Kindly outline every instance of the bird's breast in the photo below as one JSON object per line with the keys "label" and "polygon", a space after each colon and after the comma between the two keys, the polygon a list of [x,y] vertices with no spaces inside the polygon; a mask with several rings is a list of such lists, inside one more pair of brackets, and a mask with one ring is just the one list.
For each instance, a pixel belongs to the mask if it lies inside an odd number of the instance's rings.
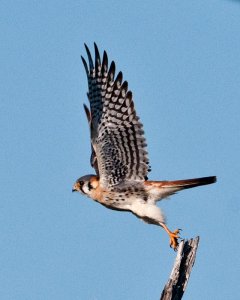
{"label": "bird's breast", "polygon": [[131,205],[136,202],[141,201],[145,202],[149,199],[147,195],[143,189],[141,190],[130,188],[132,189],[126,188],[115,188],[110,190],[106,190],[102,189],[99,187],[92,193],[91,198],[100,203],[106,206],[106,207],[119,209],[124,210],[129,210]]}

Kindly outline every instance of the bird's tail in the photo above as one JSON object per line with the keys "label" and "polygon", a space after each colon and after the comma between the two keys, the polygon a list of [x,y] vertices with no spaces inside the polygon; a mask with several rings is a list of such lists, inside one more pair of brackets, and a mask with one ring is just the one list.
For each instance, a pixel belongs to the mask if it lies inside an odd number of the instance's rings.
{"label": "bird's tail", "polygon": [[191,179],[182,180],[170,181],[162,181],[161,183],[161,187],[170,188],[176,188],[180,190],[185,189],[196,187],[198,186],[211,184],[216,182],[216,176],[210,176],[208,177],[197,178]]}
{"label": "bird's tail", "polygon": [[216,182],[216,177],[214,176],[209,176],[211,177],[206,177],[191,179],[182,180],[170,181],[149,181],[145,182],[146,187],[150,194],[158,201],[169,196],[174,194],[179,191],[190,188],[196,187],[198,186],[211,184]]}

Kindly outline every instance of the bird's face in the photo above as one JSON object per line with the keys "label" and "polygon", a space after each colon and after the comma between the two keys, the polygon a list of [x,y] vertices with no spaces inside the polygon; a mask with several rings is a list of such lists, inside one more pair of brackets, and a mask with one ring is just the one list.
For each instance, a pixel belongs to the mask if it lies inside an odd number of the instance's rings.
{"label": "bird's face", "polygon": [[72,191],[73,192],[75,192],[76,191],[88,196],[91,197],[93,193],[96,189],[98,187],[99,181],[98,177],[94,175],[86,175],[82,177],[81,177],[77,180],[73,186]]}

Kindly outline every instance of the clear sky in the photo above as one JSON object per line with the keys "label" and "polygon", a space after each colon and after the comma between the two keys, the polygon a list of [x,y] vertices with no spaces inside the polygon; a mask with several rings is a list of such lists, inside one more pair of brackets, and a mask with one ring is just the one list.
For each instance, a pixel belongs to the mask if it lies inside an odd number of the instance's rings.
{"label": "clear sky", "polygon": [[1,0],[0,5],[0,137],[0,244],[0,299],[16,299],[59,299],[115,300],[130,299],[147,300],[158,299],[171,270],[176,255],[168,245],[168,235],[159,227],[145,224],[130,214],[111,211],[78,194],[72,194],[71,189],[74,182],[78,177],[93,172],[89,164],[90,145],[88,128],[82,105],[86,102],[87,82],[80,55],[86,56],[83,42],[87,43],[92,51],[94,40],[98,44],[100,51],[107,50],[110,60],[115,59],[117,70],[122,71],[134,96],[136,109],[144,125],[152,170],[149,179],[182,179],[213,175],[218,175],[218,184],[184,191],[159,204],[165,212],[170,229],[183,228],[182,237],[190,238],[200,234],[200,244],[197,258],[184,299],[236,299],[239,294],[239,257],[240,207],[239,202],[240,104],[240,1],[215,0],[209,1],[72,1],[23,1]]}

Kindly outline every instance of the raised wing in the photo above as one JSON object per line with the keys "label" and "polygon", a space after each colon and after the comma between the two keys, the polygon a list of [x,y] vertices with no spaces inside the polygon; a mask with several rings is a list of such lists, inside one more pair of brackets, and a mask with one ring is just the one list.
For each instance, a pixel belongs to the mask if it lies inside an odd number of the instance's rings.
{"label": "raised wing", "polygon": [[[91,142],[91,148],[90,163],[91,165],[95,170],[96,173],[99,177],[99,173],[97,159],[96,154],[92,144]],[[88,107],[84,104],[84,108],[88,122],[90,127],[90,132],[91,130],[91,112],[90,112]]]}
{"label": "raised wing", "polygon": [[121,183],[125,181],[145,181],[149,169],[149,162],[146,148],[147,147],[142,124],[136,114],[132,97],[132,92],[128,90],[128,84],[125,80],[122,84],[122,74],[120,71],[115,79],[115,64],[113,60],[108,69],[108,58],[106,52],[104,51],[102,62],[96,44],[94,44],[95,50],[95,62],[94,64],[89,49],[85,44],[89,62],[89,66],[82,56],[82,60],[87,74],[89,90],[88,95],[90,106],[90,117],[91,139],[92,145],[96,155],[101,184],[104,186],[113,186]]}

